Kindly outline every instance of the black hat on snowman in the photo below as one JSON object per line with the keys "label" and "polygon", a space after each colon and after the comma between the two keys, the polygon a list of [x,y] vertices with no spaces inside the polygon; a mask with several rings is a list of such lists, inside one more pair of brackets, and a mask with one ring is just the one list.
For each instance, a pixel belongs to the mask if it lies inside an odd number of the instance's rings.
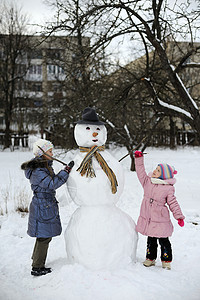
{"label": "black hat on snowman", "polygon": [[96,113],[95,109],[94,109],[90,107],[86,107],[83,112],[82,115],[82,120],[77,121],[77,124],[84,124],[101,125],[105,125],[105,123],[99,120],[99,119]]}

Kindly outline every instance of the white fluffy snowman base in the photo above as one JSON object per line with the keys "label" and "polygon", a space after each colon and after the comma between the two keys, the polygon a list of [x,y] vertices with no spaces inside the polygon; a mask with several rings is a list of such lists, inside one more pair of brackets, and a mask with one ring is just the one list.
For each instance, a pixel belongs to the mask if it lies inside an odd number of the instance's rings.
{"label": "white fluffy snowman base", "polygon": [[[135,223],[130,216],[123,212],[115,205],[119,199],[123,191],[124,183],[123,169],[116,159],[106,151],[100,151],[101,155],[112,170],[116,176],[118,184],[116,193],[112,193],[110,181],[97,161],[95,157],[92,157],[92,163],[95,173],[95,178],[83,176],[77,170],[86,155],[87,154],[78,150],[74,160],[75,164],[70,174],[67,184],[69,193],[73,201],[79,206],[72,216],[65,233],[66,249],[69,263],[79,263],[92,270],[122,268],[135,261],[137,242],[137,233],[135,230]],[[78,146],[91,148],[94,145],[99,147],[105,144],[107,136],[106,127],[103,125],[97,126],[89,124],[77,124],[75,127],[75,139]]]}
{"label": "white fluffy snowman base", "polygon": [[115,206],[111,206],[105,205],[105,206],[81,207],[76,210],[72,217],[65,233],[66,247],[69,263],[79,263],[92,270],[122,268],[135,261],[136,256],[137,234],[135,231],[135,223],[130,217]]}

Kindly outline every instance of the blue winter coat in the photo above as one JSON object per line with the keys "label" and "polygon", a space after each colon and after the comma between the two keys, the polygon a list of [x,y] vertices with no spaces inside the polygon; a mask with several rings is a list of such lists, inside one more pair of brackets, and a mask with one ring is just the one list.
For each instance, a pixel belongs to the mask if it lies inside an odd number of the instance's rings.
{"label": "blue winter coat", "polygon": [[56,236],[61,234],[62,229],[60,219],[58,205],[55,196],[56,192],[54,191],[67,181],[69,174],[65,170],[61,170],[56,176],[52,167],[52,161],[47,161],[49,168],[51,172],[48,170],[42,157],[38,158],[38,157],[30,161],[22,164],[21,168],[25,171],[26,178],[30,180],[31,188],[33,192],[33,196],[32,200],[30,204],[29,214],[28,229],[27,233],[32,237],[45,238]]}

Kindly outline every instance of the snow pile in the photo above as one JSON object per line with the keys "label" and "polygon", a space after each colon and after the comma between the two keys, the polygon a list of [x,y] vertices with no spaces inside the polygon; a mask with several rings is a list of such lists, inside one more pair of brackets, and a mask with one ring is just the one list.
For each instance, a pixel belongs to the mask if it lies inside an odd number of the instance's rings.
{"label": "snow pile", "polygon": [[102,205],[100,206],[82,206],[76,210],[71,219],[65,234],[67,253],[71,263],[77,262],[93,270],[99,270],[103,269],[110,270],[130,265],[132,261],[135,261],[135,256],[137,241],[137,235],[135,231],[135,223],[130,217],[115,206]]}

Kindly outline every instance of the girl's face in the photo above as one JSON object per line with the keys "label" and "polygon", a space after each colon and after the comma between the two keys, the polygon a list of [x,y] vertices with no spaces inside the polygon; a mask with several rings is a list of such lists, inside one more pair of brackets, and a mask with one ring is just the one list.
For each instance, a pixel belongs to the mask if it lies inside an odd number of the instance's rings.
{"label": "girl's face", "polygon": [[159,178],[161,175],[161,170],[160,166],[156,166],[158,167],[153,171],[152,177],[155,178]]}
{"label": "girl's face", "polygon": [[[47,151],[45,153],[52,157],[53,155],[53,151],[52,153],[53,149],[52,148]],[[44,157],[48,160],[52,160],[52,159],[44,154]]]}

